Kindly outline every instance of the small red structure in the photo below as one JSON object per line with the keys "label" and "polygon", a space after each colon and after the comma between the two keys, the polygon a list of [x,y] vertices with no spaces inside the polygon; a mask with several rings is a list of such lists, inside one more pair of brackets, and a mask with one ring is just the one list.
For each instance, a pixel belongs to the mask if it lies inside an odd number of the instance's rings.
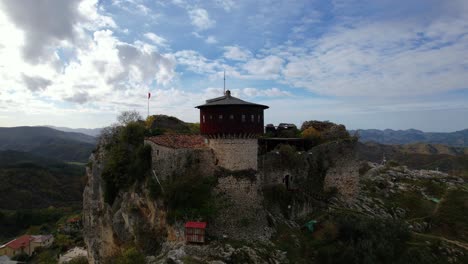
{"label": "small red structure", "polygon": [[187,222],[185,225],[185,232],[186,242],[203,243],[205,242],[205,231],[207,223],[205,222]]}

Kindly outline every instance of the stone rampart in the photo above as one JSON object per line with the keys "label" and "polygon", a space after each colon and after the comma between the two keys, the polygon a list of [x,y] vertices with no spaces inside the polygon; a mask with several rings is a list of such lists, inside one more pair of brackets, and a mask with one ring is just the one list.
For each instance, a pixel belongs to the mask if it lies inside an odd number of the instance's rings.
{"label": "stone rampart", "polygon": [[177,175],[184,175],[187,173],[200,173],[204,175],[213,173],[215,160],[214,161],[213,152],[207,148],[194,149],[190,148],[180,149],[176,149],[162,146],[154,143],[148,140],[145,140],[145,144],[149,144],[152,148],[152,168],[160,180],[170,180]]}
{"label": "stone rampart", "polygon": [[236,170],[246,170],[250,169],[257,170],[258,141],[257,139],[209,139],[208,145],[214,152],[217,161],[217,165],[226,169],[235,171]]}

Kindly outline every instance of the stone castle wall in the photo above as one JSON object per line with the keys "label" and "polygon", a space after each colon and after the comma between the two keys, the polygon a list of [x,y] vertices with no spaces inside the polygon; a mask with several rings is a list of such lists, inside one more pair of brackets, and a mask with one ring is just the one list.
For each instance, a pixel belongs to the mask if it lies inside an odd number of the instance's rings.
{"label": "stone castle wall", "polygon": [[267,214],[263,206],[263,196],[261,192],[261,184],[258,180],[248,179],[236,174],[236,177],[231,175],[218,178],[218,184],[214,191],[223,198],[224,204],[215,220],[210,226],[210,234],[219,237],[227,236],[232,239],[241,240],[258,240],[267,241],[271,236],[273,231],[268,225]]}
{"label": "stone castle wall", "polygon": [[160,180],[166,180],[171,179],[176,175],[183,175],[187,173],[198,173],[209,174],[213,172],[215,160],[212,152],[209,148],[195,149],[174,149],[158,145],[148,140],[145,140],[145,144],[149,144],[152,149],[152,168]]}
{"label": "stone castle wall", "polygon": [[209,146],[214,152],[217,161],[217,165],[226,169],[231,170],[245,170],[250,169],[257,170],[258,140],[256,139],[209,139]]}

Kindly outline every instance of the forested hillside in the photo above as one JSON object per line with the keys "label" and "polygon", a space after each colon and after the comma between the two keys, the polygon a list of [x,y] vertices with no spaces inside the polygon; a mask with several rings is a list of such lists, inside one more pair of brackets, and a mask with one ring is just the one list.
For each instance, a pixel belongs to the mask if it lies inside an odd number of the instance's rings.
{"label": "forested hillside", "polygon": [[96,139],[95,138],[81,133],[65,132],[46,127],[13,127],[11,128],[0,128],[0,150],[12,150],[32,153],[41,156],[65,161],[86,162],[91,152],[94,148]]}
{"label": "forested hillside", "polygon": [[0,209],[25,209],[67,206],[80,206],[83,188],[83,182],[82,178],[85,173],[85,167],[81,165],[68,164],[61,161],[40,157],[29,153],[13,151],[0,151],[0,192]]}

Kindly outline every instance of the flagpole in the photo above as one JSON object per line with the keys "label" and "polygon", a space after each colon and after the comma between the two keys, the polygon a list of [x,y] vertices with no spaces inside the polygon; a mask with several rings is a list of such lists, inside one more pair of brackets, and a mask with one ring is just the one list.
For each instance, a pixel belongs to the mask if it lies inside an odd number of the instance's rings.
{"label": "flagpole", "polygon": [[149,104],[150,96],[150,92],[148,92],[147,101],[147,119],[149,116]]}

